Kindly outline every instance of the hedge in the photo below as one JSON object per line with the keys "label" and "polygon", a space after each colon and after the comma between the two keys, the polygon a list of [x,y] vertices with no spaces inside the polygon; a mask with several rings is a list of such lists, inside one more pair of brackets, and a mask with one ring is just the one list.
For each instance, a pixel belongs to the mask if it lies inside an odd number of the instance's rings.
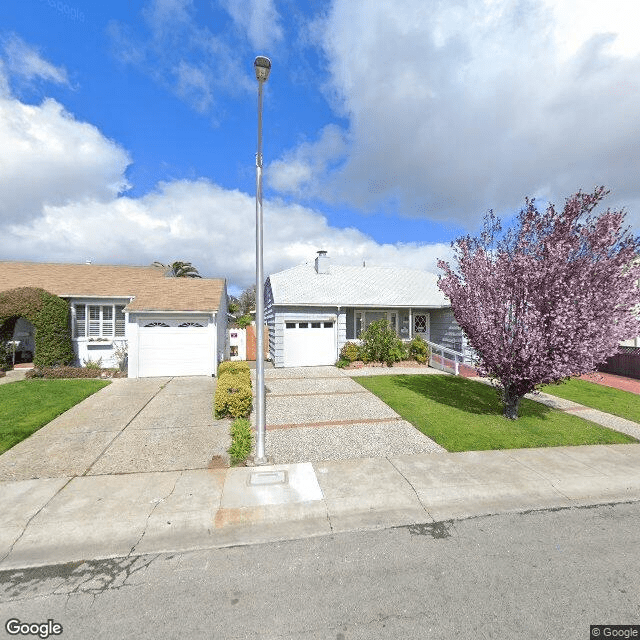
{"label": "hedge", "polygon": [[214,414],[217,419],[228,416],[235,418],[245,418],[250,415],[253,402],[251,380],[249,366],[245,363],[221,363],[218,369],[218,379],[215,393]]}
{"label": "hedge", "polygon": [[22,316],[35,327],[35,344],[34,367],[46,367],[71,364],[75,358],[71,336],[68,302],[40,288],[22,287],[0,293],[0,343],[5,343],[12,338],[17,319]]}

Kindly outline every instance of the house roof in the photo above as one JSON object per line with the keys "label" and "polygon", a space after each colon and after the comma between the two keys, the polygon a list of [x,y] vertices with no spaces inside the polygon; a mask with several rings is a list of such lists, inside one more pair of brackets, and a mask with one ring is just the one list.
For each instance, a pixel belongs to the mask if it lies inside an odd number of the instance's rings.
{"label": "house roof", "polygon": [[327,273],[317,273],[313,263],[306,263],[269,276],[274,305],[301,305],[373,307],[450,307],[449,301],[437,286],[437,276],[429,272],[418,270],[399,268],[330,265]]}
{"label": "house roof", "polygon": [[218,310],[225,287],[225,279],[195,278],[166,278],[162,268],[133,266],[20,262],[0,261],[0,292],[20,287],[38,287],[63,298],[134,298],[127,306],[128,311],[185,311],[212,312]]}

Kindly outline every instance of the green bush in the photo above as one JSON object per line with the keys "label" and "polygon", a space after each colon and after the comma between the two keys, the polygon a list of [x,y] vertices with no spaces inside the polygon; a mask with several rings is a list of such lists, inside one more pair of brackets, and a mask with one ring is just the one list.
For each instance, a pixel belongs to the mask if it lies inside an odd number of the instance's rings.
{"label": "green bush", "polygon": [[100,357],[99,356],[98,360],[91,360],[90,358],[86,360],[83,360],[83,365],[88,369],[96,369],[100,370],[103,368],[102,365],[102,358]]}
{"label": "green bush", "polygon": [[353,342],[346,342],[343,346],[340,352],[340,360],[345,360],[349,362],[353,362],[360,359],[360,349],[358,345]]}
{"label": "green bush", "polygon": [[113,377],[118,377],[118,369],[109,369],[82,367],[64,366],[57,366],[55,367],[47,367],[35,368],[27,371],[26,376],[27,379],[36,378],[54,379],[71,378],[90,378]]}
{"label": "green bush", "polygon": [[365,363],[374,361],[379,362],[383,362],[390,366],[406,357],[406,349],[387,320],[383,319],[378,321],[372,322],[361,336],[362,343],[360,347],[360,357]]}
{"label": "green bush", "polygon": [[218,365],[217,375],[219,377],[225,373],[236,373],[242,371],[246,371],[250,372],[249,364],[245,361],[224,361]]}
{"label": "green bush", "polygon": [[342,369],[348,367],[351,361],[341,358],[336,362],[335,366]]}
{"label": "green bush", "polygon": [[237,418],[232,424],[230,430],[232,440],[232,444],[228,450],[232,464],[237,464],[245,461],[251,452],[252,444],[252,432],[249,420],[242,418]]}
{"label": "green bush", "polygon": [[410,341],[408,348],[408,354],[411,359],[423,364],[428,362],[430,358],[430,350],[429,346],[421,336],[416,336]]}
{"label": "green bush", "polygon": [[8,343],[4,342],[0,342],[0,371],[7,371],[12,369],[13,365],[13,357],[12,350]]}
{"label": "green bush", "polygon": [[253,319],[252,319],[251,315],[247,314],[236,319],[235,323],[241,328],[245,328],[250,325],[251,325]]}
{"label": "green bush", "polygon": [[219,374],[215,393],[214,409],[216,418],[221,418],[227,416],[235,418],[241,417],[245,418],[249,416],[252,408],[252,389],[249,366],[244,363],[237,363],[246,365],[235,370],[231,367],[223,368],[222,374]]}

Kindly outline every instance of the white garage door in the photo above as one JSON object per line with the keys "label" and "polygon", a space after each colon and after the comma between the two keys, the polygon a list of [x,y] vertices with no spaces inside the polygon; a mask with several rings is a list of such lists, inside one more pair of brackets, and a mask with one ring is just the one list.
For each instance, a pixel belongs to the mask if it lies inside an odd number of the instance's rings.
{"label": "white garage door", "polygon": [[209,375],[213,373],[215,347],[212,342],[213,338],[204,322],[191,322],[173,323],[172,327],[166,322],[150,322],[139,328],[139,346],[138,373],[139,377]]}
{"label": "white garage door", "polygon": [[335,323],[331,321],[298,321],[285,323],[284,338],[284,367],[305,366],[334,365],[336,360],[336,346]]}

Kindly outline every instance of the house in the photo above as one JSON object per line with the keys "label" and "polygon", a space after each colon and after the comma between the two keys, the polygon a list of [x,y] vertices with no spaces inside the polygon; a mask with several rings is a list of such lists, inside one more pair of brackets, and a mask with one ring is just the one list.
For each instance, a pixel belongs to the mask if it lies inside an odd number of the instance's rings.
{"label": "house", "polygon": [[[0,261],[0,292],[22,287],[39,287],[69,302],[71,333],[77,364],[101,360],[103,366],[116,366],[115,349],[126,347],[128,354],[128,375],[133,378],[159,376],[216,375],[218,362],[228,356],[227,337],[227,302],[226,283],[224,279],[174,278],[165,277],[163,269],[157,267],[19,262]],[[28,342],[34,329],[23,317],[16,323],[14,338]]]}
{"label": "house", "polygon": [[437,276],[428,272],[410,269],[361,266],[342,266],[331,264],[326,251],[319,251],[315,261],[303,264],[269,276],[265,285],[265,318],[269,331],[269,351],[275,367],[309,366],[334,364],[345,342],[358,339],[362,333],[374,320],[387,319],[400,338],[407,341],[418,335],[427,340],[461,352],[465,344],[464,334],[455,321],[449,302],[437,285]]}

